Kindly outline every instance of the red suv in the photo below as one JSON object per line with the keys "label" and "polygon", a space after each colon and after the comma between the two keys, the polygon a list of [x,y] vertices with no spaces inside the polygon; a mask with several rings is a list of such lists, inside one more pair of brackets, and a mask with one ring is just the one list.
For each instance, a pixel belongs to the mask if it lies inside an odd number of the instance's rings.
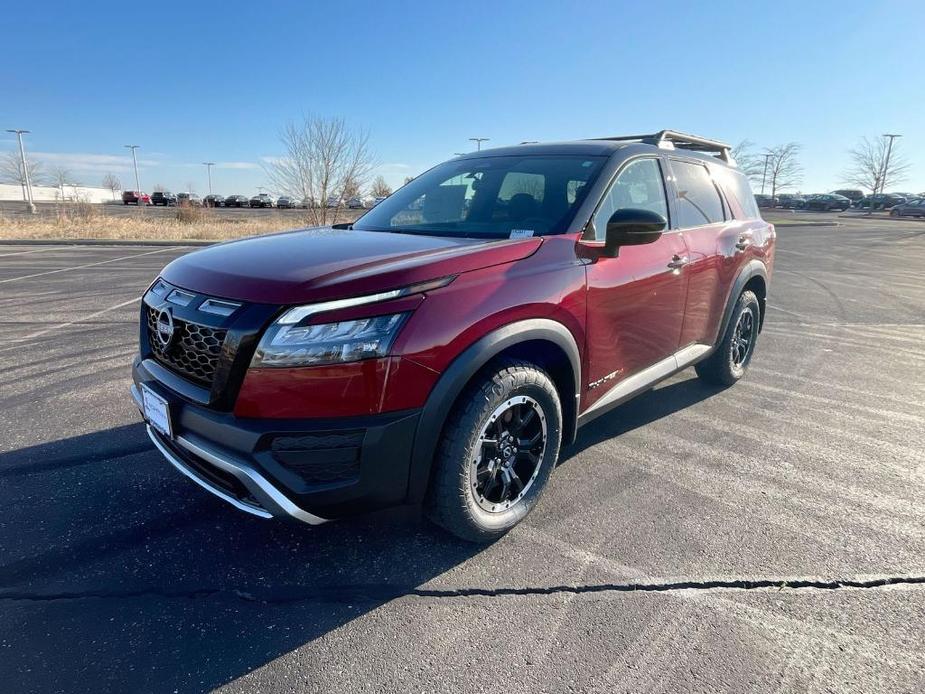
{"label": "red suv", "polygon": [[389,504],[422,503],[431,519],[467,540],[489,541],[516,525],[538,502],[563,446],[574,440],[578,428],[689,365],[707,382],[730,385],[745,374],[763,321],[775,239],[774,227],[761,219],[746,176],[735,167],[726,144],[665,130],[653,135],[509,147],[461,156],[425,172],[350,225],[290,232],[219,244],[181,257],[168,265],[144,295],[132,393],[156,446],[179,471],[238,508],[260,517],[290,517],[313,524]]}
{"label": "red suv", "polygon": [[132,204],[137,205],[151,205],[151,198],[147,193],[136,191],[127,190],[122,193],[122,199],[123,205],[128,205]]}

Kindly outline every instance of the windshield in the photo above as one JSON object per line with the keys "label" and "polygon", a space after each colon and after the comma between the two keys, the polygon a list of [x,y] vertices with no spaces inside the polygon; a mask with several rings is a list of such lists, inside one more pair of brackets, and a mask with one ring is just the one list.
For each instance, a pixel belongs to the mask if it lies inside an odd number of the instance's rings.
{"label": "windshield", "polygon": [[518,155],[514,156],[490,156],[448,161],[421,175],[387,198],[354,224],[355,229],[371,231],[397,231],[430,235],[487,238],[512,238],[564,233],[607,158],[599,156],[550,155]]}

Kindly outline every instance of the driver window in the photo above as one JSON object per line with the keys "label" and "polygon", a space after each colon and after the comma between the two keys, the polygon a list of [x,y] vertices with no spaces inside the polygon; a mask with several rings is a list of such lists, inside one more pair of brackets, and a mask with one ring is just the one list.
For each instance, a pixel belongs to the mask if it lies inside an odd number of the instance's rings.
{"label": "driver window", "polygon": [[659,214],[668,221],[668,212],[666,196],[659,161],[653,158],[646,158],[633,161],[620,172],[601,204],[593,219],[596,240],[605,240],[607,222],[616,210],[627,208],[645,209]]}

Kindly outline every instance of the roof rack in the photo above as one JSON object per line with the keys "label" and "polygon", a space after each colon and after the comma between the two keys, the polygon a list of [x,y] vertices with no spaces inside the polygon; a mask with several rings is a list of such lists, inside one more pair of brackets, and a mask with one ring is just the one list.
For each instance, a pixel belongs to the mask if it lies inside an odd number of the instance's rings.
{"label": "roof rack", "polygon": [[673,149],[677,148],[710,153],[730,165],[736,165],[731,153],[731,147],[726,143],[672,130],[663,130],[653,134],[594,138],[599,140],[637,142],[654,145],[666,149]]}

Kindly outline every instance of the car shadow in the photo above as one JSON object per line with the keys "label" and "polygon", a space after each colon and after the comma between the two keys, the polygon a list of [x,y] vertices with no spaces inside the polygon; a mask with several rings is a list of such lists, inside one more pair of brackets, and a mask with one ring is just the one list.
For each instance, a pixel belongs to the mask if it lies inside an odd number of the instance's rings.
{"label": "car shadow", "polygon": [[154,450],[139,423],[0,454],[0,580],[0,680],[10,692],[105,691],[188,692],[211,691],[341,627],[393,599],[403,596],[475,555],[482,548],[455,539],[403,512],[382,513],[337,523],[312,527],[254,518],[238,512],[179,475]]}
{"label": "car shadow", "polygon": [[604,441],[616,437],[680,411],[709,398],[723,391],[726,387],[707,384],[694,376],[689,376],[687,372],[683,372],[664,384],[637,396],[596,419],[579,430],[575,442],[571,445],[564,448],[560,456],[559,466],[565,464],[584,450]]}
{"label": "car shadow", "polygon": [[[240,513],[180,476],[154,451],[141,424],[133,424],[0,454],[0,503],[6,510],[0,520],[0,623],[0,680],[16,692],[89,691],[201,692],[214,690],[316,640],[348,638],[338,631],[353,620],[413,591],[482,551],[430,526],[405,509],[314,527],[258,519]],[[594,421],[562,455],[563,463],[587,448],[688,407],[721,391],[690,378],[662,385]]]}

